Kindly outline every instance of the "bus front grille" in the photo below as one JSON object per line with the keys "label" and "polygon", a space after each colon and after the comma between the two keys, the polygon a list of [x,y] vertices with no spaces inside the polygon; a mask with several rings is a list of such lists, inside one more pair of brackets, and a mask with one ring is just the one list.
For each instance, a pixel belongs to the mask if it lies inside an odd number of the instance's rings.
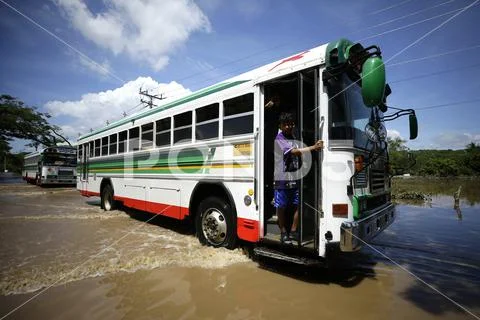
{"label": "bus front grille", "polygon": [[58,176],[61,177],[69,176],[69,177],[73,176],[73,170],[59,170],[58,172]]}
{"label": "bus front grille", "polygon": [[367,175],[366,170],[363,170],[356,175],[355,180],[355,188],[365,188],[367,185]]}
{"label": "bus front grille", "polygon": [[370,190],[373,194],[374,193],[380,192],[385,190],[385,172],[383,169],[379,169],[371,168],[370,173]]}

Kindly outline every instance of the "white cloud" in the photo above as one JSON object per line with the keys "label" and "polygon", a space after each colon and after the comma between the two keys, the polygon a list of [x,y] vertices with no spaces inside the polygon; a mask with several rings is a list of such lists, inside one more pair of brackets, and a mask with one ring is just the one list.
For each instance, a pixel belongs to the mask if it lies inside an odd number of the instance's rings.
{"label": "white cloud", "polygon": [[159,83],[149,77],[140,77],[135,80],[131,81],[116,89],[95,93],[88,93],[83,95],[80,100],[72,101],[49,101],[44,105],[47,110],[54,118],[63,117],[60,126],[67,137],[77,137],[79,132],[83,134],[88,132],[90,128],[94,129],[105,125],[107,121],[112,122],[121,118],[123,113],[128,111],[135,112],[142,110],[142,106],[132,109],[140,103],[139,89],[148,90],[150,94],[165,94],[166,99],[162,100],[162,104],[167,103],[180,97],[190,93],[190,91],[174,81],[169,83]]}
{"label": "white cloud", "polygon": [[74,27],[86,38],[100,47],[110,50],[115,54],[127,53],[131,58],[135,60],[148,62],[155,70],[159,70],[168,64],[169,56],[178,47],[185,43],[193,32],[199,31],[210,32],[211,28],[208,18],[192,0],[164,0],[160,1],[150,0],[139,1],[119,0],[105,0],[106,11],[93,13],[82,0],[53,0],[64,13]]}
{"label": "white cloud", "polygon": [[472,142],[479,144],[480,142],[480,134],[465,133],[455,132],[446,132],[435,136],[432,140],[436,149],[463,149],[468,144]]}
{"label": "white cloud", "polygon": [[396,130],[392,129],[387,129],[387,137],[392,138],[399,138],[397,137],[404,139],[401,136],[400,132]]}

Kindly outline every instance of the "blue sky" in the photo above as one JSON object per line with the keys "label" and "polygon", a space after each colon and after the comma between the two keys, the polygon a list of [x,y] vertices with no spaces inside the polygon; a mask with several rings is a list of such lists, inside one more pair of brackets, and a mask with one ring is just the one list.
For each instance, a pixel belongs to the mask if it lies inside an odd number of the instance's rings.
{"label": "blue sky", "polygon": [[[145,0],[141,1],[113,0],[54,0],[50,1],[0,0],[0,92],[12,95],[53,115],[53,122],[61,126],[68,137],[75,141],[78,134],[122,117],[122,113],[139,111],[139,86],[153,93],[163,93],[170,99],[221,81],[253,68],[342,37],[368,45],[375,44],[380,46],[387,65],[387,80],[394,90],[387,103],[395,107],[416,109],[419,122],[419,138],[406,144],[412,148],[458,149],[470,142],[480,143],[479,109],[480,99],[480,37],[477,30],[480,19],[480,1],[468,0],[397,0],[292,1],[274,0]],[[407,117],[388,123],[389,134],[408,138]],[[429,33],[470,4],[474,5],[433,32]],[[24,150],[23,143],[15,143],[15,151]],[[422,40],[403,52],[405,48],[425,36]]]}

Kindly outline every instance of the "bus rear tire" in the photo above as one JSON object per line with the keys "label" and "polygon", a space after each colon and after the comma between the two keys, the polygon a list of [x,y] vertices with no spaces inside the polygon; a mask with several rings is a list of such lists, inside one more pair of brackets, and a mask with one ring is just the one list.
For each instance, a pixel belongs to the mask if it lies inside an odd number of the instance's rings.
{"label": "bus rear tire", "polygon": [[101,208],[105,210],[106,211],[110,211],[115,209],[115,202],[113,198],[113,191],[112,187],[108,184],[102,189],[101,194]]}
{"label": "bus rear tire", "polygon": [[235,249],[237,242],[236,229],[236,225],[231,207],[225,200],[215,197],[209,197],[200,203],[195,219],[196,234],[201,244],[216,247],[224,247],[230,249]]}

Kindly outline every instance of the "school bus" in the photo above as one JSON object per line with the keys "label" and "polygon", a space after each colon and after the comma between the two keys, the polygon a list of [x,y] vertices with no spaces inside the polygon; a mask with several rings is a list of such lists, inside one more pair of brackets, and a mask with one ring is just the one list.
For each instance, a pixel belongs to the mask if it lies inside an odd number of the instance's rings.
{"label": "school bus", "polygon": [[[77,188],[83,196],[100,196],[102,208],[109,211],[117,204],[181,220],[188,219],[194,223],[199,241],[209,246],[233,248],[241,241],[252,243],[259,254],[301,263],[304,257],[316,259],[326,258],[329,247],[336,247],[346,252],[358,250],[363,244],[381,232],[395,220],[395,212],[391,196],[385,122],[403,115],[410,115],[410,138],[415,139],[418,129],[414,110],[408,109],[387,115],[386,99],[391,90],[385,79],[385,67],[378,46],[363,47],[344,38],[271,63],[151,109],[137,113],[82,136],[78,140],[78,169]],[[274,142],[278,129],[277,117],[284,111],[292,112],[296,118],[296,138],[300,144],[309,145],[320,139],[324,141],[323,151],[303,155],[299,178],[299,242],[287,248],[281,247],[274,208],[272,204],[273,190]],[[281,106],[268,108],[273,96],[280,96]]]}

